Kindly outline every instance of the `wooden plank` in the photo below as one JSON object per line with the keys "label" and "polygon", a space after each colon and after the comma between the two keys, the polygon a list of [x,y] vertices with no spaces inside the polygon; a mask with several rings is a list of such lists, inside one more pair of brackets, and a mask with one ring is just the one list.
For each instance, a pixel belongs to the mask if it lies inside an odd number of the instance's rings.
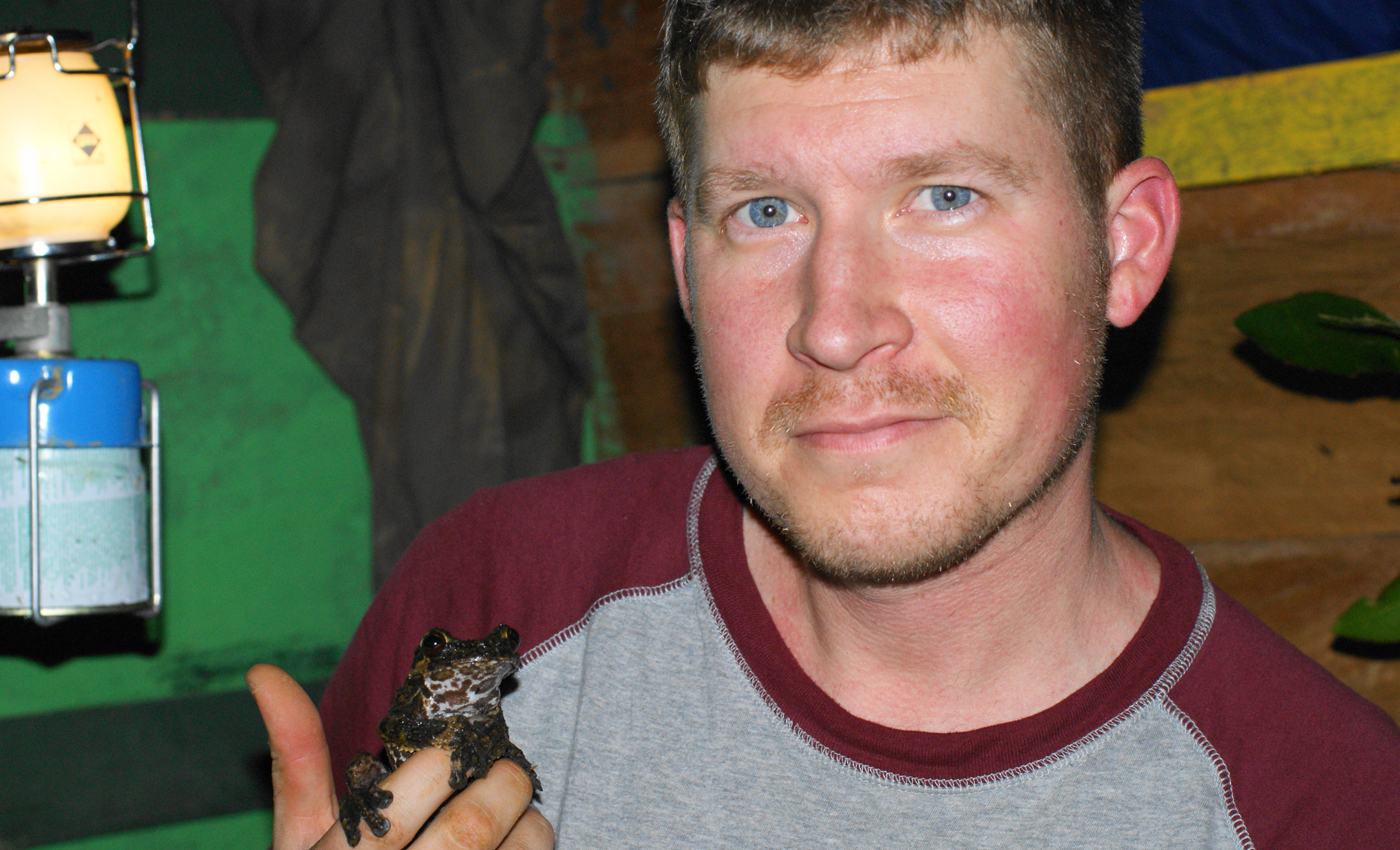
{"label": "wooden plank", "polygon": [[[590,304],[602,340],[603,358],[625,450],[638,451],[691,445],[704,439],[706,433],[690,360],[689,335],[677,306],[666,235],[665,206],[670,194],[667,169],[652,110],[656,44],[662,5],[621,0],[553,0],[545,9],[551,29],[549,56],[553,63],[551,112],[565,115],[583,131],[577,142],[577,159],[587,167],[573,169],[564,191],[579,210],[572,223]],[[555,156],[567,160],[571,151],[558,150]]]}
{"label": "wooden plank", "polygon": [[677,303],[677,292],[671,264],[665,210],[670,188],[659,178],[623,181],[599,181],[594,187],[589,220],[578,225],[578,232],[592,248],[585,252],[583,259],[589,305],[596,315],[669,307]]}
{"label": "wooden plank", "polygon": [[663,4],[613,0],[554,0],[545,9],[551,29],[549,56],[555,67],[552,77],[552,109],[579,113],[588,127],[590,143],[594,150],[599,181],[664,176],[667,168],[652,110],[653,88],[657,71],[656,54]]}
{"label": "wooden plank", "polygon": [[1389,501],[1400,491],[1389,479],[1400,471],[1400,387],[1393,384],[1302,375],[1274,369],[1264,360],[1250,356],[1232,322],[1239,313],[1262,302],[1313,289],[1326,289],[1367,300],[1392,313],[1400,312],[1400,217],[1393,199],[1400,197],[1400,171],[1371,170],[1189,191],[1184,196],[1185,226],[1166,290],[1146,318],[1135,349],[1110,350],[1109,371],[1128,368],[1137,374],[1112,380],[1134,390],[1100,417],[1096,487],[1101,500],[1180,538],[1195,541],[1359,536],[1400,531],[1400,508]]}
{"label": "wooden plank", "polygon": [[1144,97],[1146,151],[1167,161],[1184,188],[1345,169],[1400,160],[1400,52],[1151,90]]}
{"label": "wooden plank", "polygon": [[678,304],[673,304],[600,316],[599,321],[615,391],[615,399],[627,449],[632,452],[694,445],[708,439],[701,397],[693,366],[688,333]]}

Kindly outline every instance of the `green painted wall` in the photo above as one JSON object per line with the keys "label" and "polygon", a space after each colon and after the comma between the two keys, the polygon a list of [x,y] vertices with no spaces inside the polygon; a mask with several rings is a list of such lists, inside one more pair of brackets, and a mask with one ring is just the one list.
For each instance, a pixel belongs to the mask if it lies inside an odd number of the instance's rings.
{"label": "green painted wall", "polygon": [[[166,611],[148,627],[154,650],[39,663],[17,646],[0,646],[0,718],[243,689],[242,671],[260,659],[280,663],[305,681],[325,678],[369,601],[368,476],[350,404],[294,340],[288,312],[252,268],[253,232],[250,186],[274,127],[266,120],[148,122],[144,123],[158,243],[153,255],[120,263],[111,278],[125,298],[72,304],[72,338],[77,356],[133,359],[161,390],[164,447]],[[253,813],[63,845],[74,848],[208,848],[266,845],[267,814]],[[17,275],[5,275],[0,286],[20,286]]]}
{"label": "green painted wall", "polygon": [[[256,804],[249,776],[266,774],[257,764],[237,764],[188,728],[169,735],[161,724],[187,719],[250,751],[259,741],[249,699],[242,705],[242,672],[257,660],[277,662],[306,683],[325,679],[369,601],[369,484],[351,406],[294,340],[288,311],[253,270],[252,181],[273,130],[228,29],[211,4],[142,0],[141,95],[158,242],[153,256],[121,262],[97,288],[114,285],[122,297],[70,303],[76,356],[133,359],[161,388],[164,448],[166,613],[150,624],[130,619],[65,623],[48,632],[0,617],[0,726],[19,733],[7,743],[22,750],[40,749],[56,734],[67,747],[50,747],[38,770],[20,770],[21,794],[0,795],[0,848],[13,843],[71,850],[207,850],[268,846],[271,813],[254,810],[188,821],[126,832],[81,823],[92,814],[122,820],[101,805],[110,787],[133,789],[110,808],[139,811],[196,777],[205,801],[237,796],[224,812]],[[575,114],[550,113],[535,138],[572,239],[592,216],[594,173],[584,126]],[[126,0],[19,0],[0,16],[38,26],[91,28],[101,38],[126,32]],[[586,417],[583,451],[587,461],[619,455],[624,451],[598,334],[593,334],[598,383]],[[0,273],[0,302],[18,300],[20,277]],[[76,829],[22,830],[45,820],[80,824]],[[153,732],[169,741],[153,754],[139,737]],[[90,267],[61,273],[64,281],[95,277]],[[181,758],[193,748],[206,751],[204,760]]]}
{"label": "green painted wall", "polygon": [[146,850],[250,850],[264,850],[271,845],[271,811],[255,811],[246,813],[149,829],[137,830],[48,846],[48,850]]}

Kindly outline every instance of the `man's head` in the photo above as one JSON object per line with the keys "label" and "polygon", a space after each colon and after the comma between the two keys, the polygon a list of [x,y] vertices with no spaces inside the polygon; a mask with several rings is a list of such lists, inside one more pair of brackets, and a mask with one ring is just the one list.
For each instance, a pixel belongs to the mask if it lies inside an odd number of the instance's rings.
{"label": "man's head", "polygon": [[698,105],[706,87],[707,73],[712,67],[761,68],[798,78],[819,73],[838,55],[889,50],[898,60],[913,61],[934,53],[963,49],[970,30],[981,27],[1015,35],[1023,45],[1020,71],[1034,104],[1058,129],[1076,173],[1090,221],[1101,218],[1104,192],[1113,173],[1139,156],[1142,144],[1141,103],[1141,19],[1138,0],[770,0],[667,0],[657,101],[658,114],[679,197],[688,210],[693,205],[701,134]]}
{"label": "man's head", "polygon": [[[1092,143],[1053,104],[1071,94],[1036,84],[1048,50],[1021,19],[991,18],[987,3],[972,3],[955,19],[918,17],[919,26],[942,26],[939,37],[920,40],[912,17],[891,17],[873,2],[829,17],[867,22],[861,38],[819,16],[800,39],[774,22],[815,5],[780,1],[769,18],[750,10],[754,0],[738,0],[749,35],[725,47],[673,20],[667,26],[673,49],[682,29],[710,59],[663,70],[674,78],[695,77],[678,100],[675,133],[684,200],[669,211],[673,261],[696,344],[712,426],[726,461],[763,515],[819,572],[845,581],[913,581],[965,560],[1053,490],[1047,511],[1087,518],[1091,503],[1086,457],[1105,321],[1130,323],[1155,292],[1170,256],[1177,212],[1171,174],[1156,160],[1136,160],[1136,109],[1127,139],[1101,130]],[[732,44],[783,44],[783,62]],[[670,11],[729,20],[713,4]]]}

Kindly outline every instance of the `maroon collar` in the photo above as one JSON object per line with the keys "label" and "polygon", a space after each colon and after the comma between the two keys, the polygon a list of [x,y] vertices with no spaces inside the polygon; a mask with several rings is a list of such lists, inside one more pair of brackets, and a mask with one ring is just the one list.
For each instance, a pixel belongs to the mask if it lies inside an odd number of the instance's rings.
{"label": "maroon collar", "polygon": [[700,552],[704,574],[720,617],[757,685],[777,710],[821,747],[881,771],[925,781],[956,782],[1019,771],[1081,742],[1114,724],[1155,687],[1164,687],[1168,672],[1187,649],[1202,608],[1205,582],[1192,554],[1178,543],[1114,512],[1109,514],[1151,549],[1163,566],[1159,591],[1136,635],[1108,668],[1061,702],[1033,716],[966,732],[931,733],[896,730],[856,717],[839,706],[805,674],[782,641],[752,578],[743,549],[742,506],[724,472],[717,471],[707,484],[699,515]]}

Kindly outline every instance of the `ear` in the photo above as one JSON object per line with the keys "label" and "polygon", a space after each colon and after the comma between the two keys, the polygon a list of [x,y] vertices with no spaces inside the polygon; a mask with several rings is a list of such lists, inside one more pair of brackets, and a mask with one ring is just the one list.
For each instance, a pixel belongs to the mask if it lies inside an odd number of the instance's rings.
{"label": "ear", "polygon": [[687,224],[684,218],[683,209],[679,200],[672,198],[667,207],[667,217],[670,248],[674,274],[677,284],[680,303],[687,323],[693,324],[690,286],[686,276]]}
{"label": "ear", "polygon": [[1114,326],[1123,327],[1135,321],[1156,294],[1168,270],[1179,229],[1180,203],[1178,190],[1170,170],[1162,160],[1148,156],[1132,162],[1117,173],[1110,185],[1107,201],[1108,233],[1111,268],[1107,301],[1107,317]]}

